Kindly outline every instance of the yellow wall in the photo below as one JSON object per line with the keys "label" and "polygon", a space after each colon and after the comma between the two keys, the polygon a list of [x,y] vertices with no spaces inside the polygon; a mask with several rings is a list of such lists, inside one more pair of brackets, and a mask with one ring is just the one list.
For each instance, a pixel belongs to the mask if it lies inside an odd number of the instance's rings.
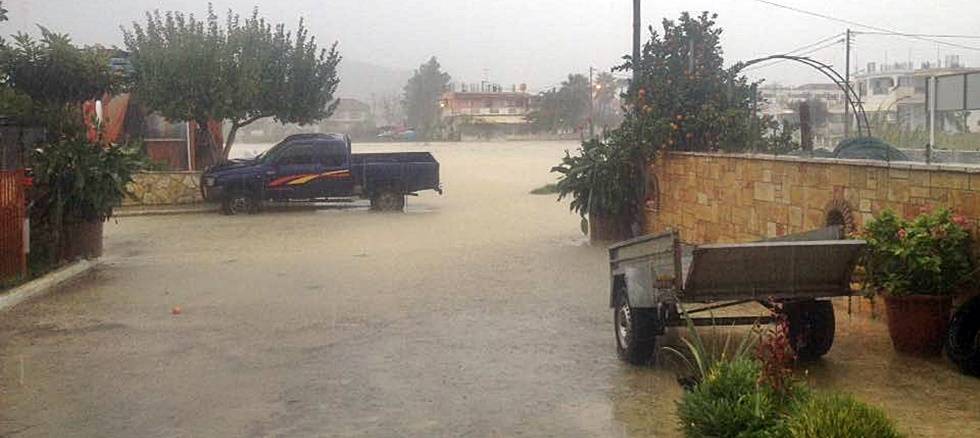
{"label": "yellow wall", "polygon": [[974,235],[980,211],[980,168],[910,163],[890,163],[861,160],[807,159],[761,155],[741,155],[686,153],[671,153],[660,156],[649,168],[659,187],[659,209],[655,200],[647,203],[648,232],[658,232],[670,227],[679,230],[683,240],[694,243],[741,242],[809,230],[825,226],[828,211],[832,209],[850,209],[855,227],[859,230],[863,223],[886,208],[905,216],[914,216],[924,207],[947,206],[971,219]]}

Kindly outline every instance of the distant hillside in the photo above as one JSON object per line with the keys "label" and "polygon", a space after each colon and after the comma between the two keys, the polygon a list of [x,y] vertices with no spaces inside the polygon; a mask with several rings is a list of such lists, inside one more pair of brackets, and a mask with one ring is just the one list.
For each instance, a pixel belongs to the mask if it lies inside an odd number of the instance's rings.
{"label": "distant hillside", "polygon": [[412,70],[399,70],[345,58],[341,62],[339,68],[340,82],[336,96],[341,97],[358,99],[370,104],[372,95],[379,99],[385,95],[394,93],[400,95],[402,89],[412,74]]}

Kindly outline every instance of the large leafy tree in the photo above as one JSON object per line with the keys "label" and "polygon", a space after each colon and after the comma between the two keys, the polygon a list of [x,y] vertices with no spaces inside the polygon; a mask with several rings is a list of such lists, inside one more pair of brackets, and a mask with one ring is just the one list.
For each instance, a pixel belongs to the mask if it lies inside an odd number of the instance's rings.
{"label": "large leafy tree", "polygon": [[626,81],[615,77],[611,72],[604,72],[597,75],[594,84],[594,121],[597,127],[601,127],[604,129],[618,126],[622,119],[622,110],[619,95],[625,85]]}
{"label": "large leafy tree", "polygon": [[561,84],[559,88],[546,91],[539,94],[539,104],[527,117],[535,130],[555,132],[562,131],[570,131],[582,128],[587,124],[590,116],[590,90],[588,77],[580,74],[570,74]]}
{"label": "large leafy tree", "polygon": [[403,100],[402,102],[407,123],[417,129],[423,138],[433,138],[440,125],[440,99],[452,79],[448,73],[442,71],[439,63],[435,56],[418,68],[407,82],[404,88]]}
{"label": "large leafy tree", "polygon": [[[328,49],[320,49],[301,19],[295,32],[287,31],[283,24],[273,25],[258,15],[257,9],[244,18],[229,11],[223,25],[209,4],[207,17],[201,19],[178,12],[147,12],[145,24],[133,23],[132,29],[123,29],[125,42],[134,68],[133,87],[139,98],[152,110],[171,120],[196,121],[202,138],[210,139],[210,149],[217,158],[227,158],[233,146],[238,130],[260,119],[272,118],[281,123],[309,124],[330,116],[336,104],[333,97],[338,85],[337,66],[341,58],[335,44]],[[207,127],[209,121],[228,121],[230,130],[223,145],[217,144]]]}
{"label": "large leafy tree", "polygon": [[782,129],[770,118],[757,116],[754,104],[759,101],[757,83],[750,82],[741,72],[741,62],[725,69],[720,40],[722,29],[716,26],[716,15],[704,12],[694,17],[684,11],[677,21],[664,19],[660,32],[650,28],[650,39],[644,44],[639,61],[627,56],[621,70],[639,69],[639,82],[631,84],[629,98],[630,105],[624,124],[634,135],[633,142],[649,153],[658,149],[737,152],[750,150],[769,151],[784,151],[796,146],[787,143]]}

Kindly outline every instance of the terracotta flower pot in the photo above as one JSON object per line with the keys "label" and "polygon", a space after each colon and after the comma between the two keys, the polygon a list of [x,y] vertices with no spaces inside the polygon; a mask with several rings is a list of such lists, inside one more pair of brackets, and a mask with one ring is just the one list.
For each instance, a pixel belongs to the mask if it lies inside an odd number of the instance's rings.
{"label": "terracotta flower pot", "polygon": [[103,221],[97,221],[91,222],[85,221],[80,222],[68,222],[64,223],[62,228],[61,259],[70,261],[80,258],[96,258],[101,256],[103,251]]}
{"label": "terracotta flower pot", "polygon": [[886,295],[885,299],[887,319],[889,332],[894,348],[899,352],[919,356],[940,356],[948,327],[952,304],[952,296],[913,295],[909,296],[891,296]]}

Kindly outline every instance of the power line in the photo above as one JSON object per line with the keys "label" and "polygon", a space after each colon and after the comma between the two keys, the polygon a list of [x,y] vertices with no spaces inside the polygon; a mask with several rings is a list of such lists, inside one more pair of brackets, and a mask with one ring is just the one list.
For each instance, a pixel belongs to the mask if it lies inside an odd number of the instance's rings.
{"label": "power line", "polygon": [[923,34],[901,33],[878,32],[860,31],[852,31],[852,34],[869,35],[895,35],[907,37],[945,38],[964,39],[980,39],[980,35],[947,34]]}
{"label": "power line", "polygon": [[[800,50],[796,50],[783,54],[785,55],[806,56],[827,48],[833,47],[843,42],[843,39],[838,39],[801,53],[794,53]],[[777,59],[770,62],[760,64],[755,66],[751,66],[741,71],[742,73],[749,72],[768,67],[784,62],[789,61],[786,59]],[[840,35],[839,34],[834,36],[836,37]]]}
{"label": "power line", "polygon": [[751,0],[753,1],[803,14],[850,25],[875,30],[887,34],[929,42],[937,44],[960,48],[975,51],[980,51],[980,48],[976,47],[943,41],[902,32],[899,32],[885,28],[861,23],[850,20],[835,17],[782,4],[767,0]]}

